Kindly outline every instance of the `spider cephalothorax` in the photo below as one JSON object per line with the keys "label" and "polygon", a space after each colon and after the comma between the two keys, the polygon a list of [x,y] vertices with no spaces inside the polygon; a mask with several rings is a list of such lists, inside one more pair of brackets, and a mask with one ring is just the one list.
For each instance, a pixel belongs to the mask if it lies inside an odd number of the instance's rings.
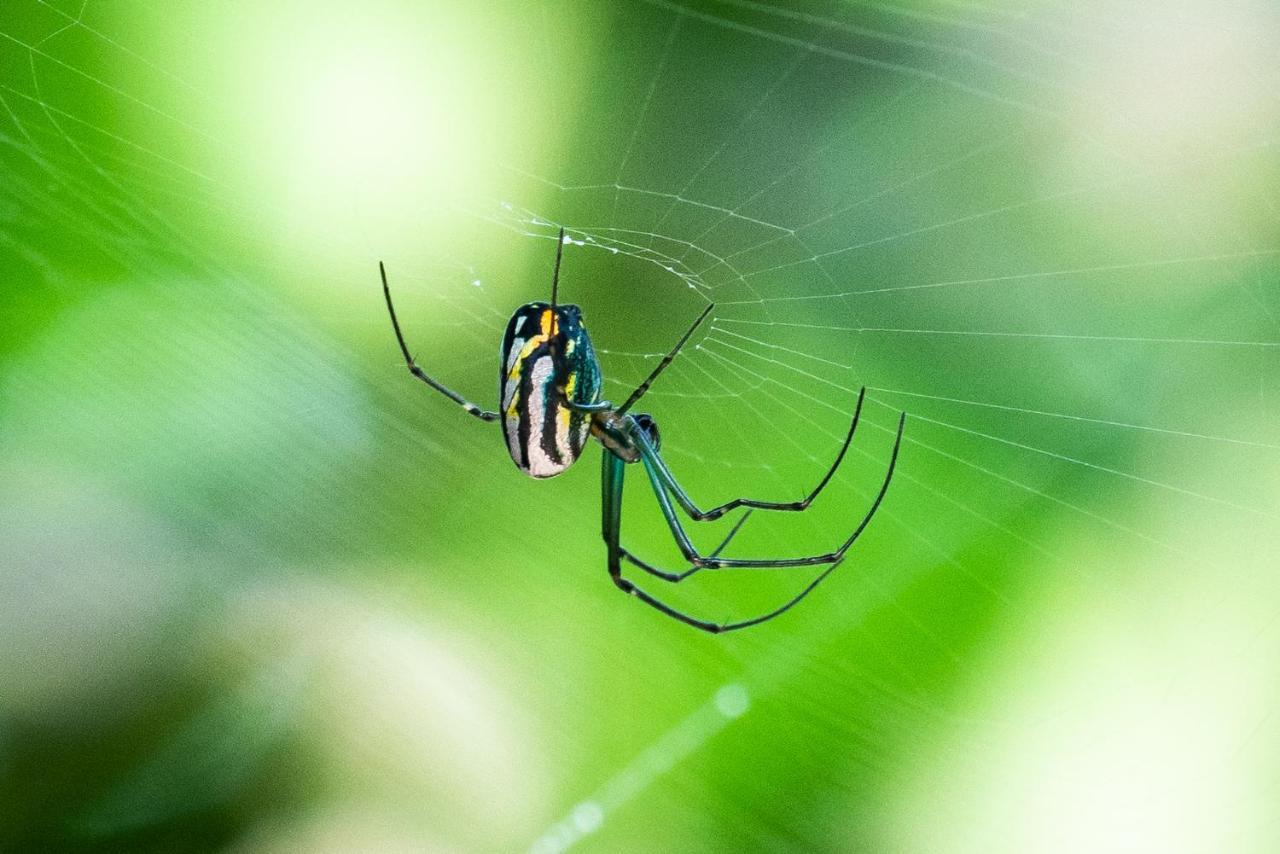
{"label": "spider cephalothorax", "polygon": [[[719,557],[754,509],[803,512],[825,488],[844,458],[857,428],[866,388],[859,393],[849,430],[835,459],[815,488],[803,499],[786,503],[740,497],[706,510],[700,509],[679,484],[660,454],[660,436],[656,421],[647,413],[627,414],[674,358],[715,307],[710,303],[639,387],[619,407],[599,398],[603,376],[577,306],[556,303],[565,232],[560,230],[550,303],[536,302],[523,305],[512,314],[502,342],[499,390],[501,410],[485,411],[429,376],[415,363],[404,340],[392,303],[384,267],[380,264],[385,299],[402,354],[411,373],[483,421],[501,420],[509,453],[518,468],[535,478],[548,478],[563,471],[579,458],[589,434],[603,444],[603,536],[607,546],[609,574],[617,587],[662,612],[699,629],[715,633],[755,625],[776,617],[799,602],[836,568],[877,511],[892,478],[902,438],[905,414],[900,415],[889,465],[874,501],[850,535],[832,552],[801,557],[752,559]],[[622,575],[623,560],[664,581],[678,582],[704,569],[827,566],[800,593],[768,614],[737,622],[715,623],[689,616],[660,601]],[[630,553],[620,542],[623,483],[627,464],[642,463],[668,527],[688,565],[676,572],[661,569]],[[710,521],[738,508],[748,508],[716,549],[704,556],[694,547],[676,512],[677,507],[694,521]]]}

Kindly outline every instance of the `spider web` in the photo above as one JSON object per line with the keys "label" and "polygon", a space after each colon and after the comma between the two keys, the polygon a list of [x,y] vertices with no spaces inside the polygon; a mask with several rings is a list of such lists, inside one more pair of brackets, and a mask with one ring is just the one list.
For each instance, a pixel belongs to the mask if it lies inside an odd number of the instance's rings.
{"label": "spider web", "polygon": [[[510,483],[492,434],[435,426],[455,414],[416,399],[395,362],[369,270],[385,257],[410,341],[427,370],[486,405],[494,348],[513,304],[544,297],[559,227],[568,235],[560,293],[583,305],[614,401],[626,397],[709,300],[715,311],[644,401],[662,425],[664,457],[701,504],[743,495],[789,501],[811,489],[836,453],[861,388],[867,399],[848,461],[810,513],[753,515],[731,555],[821,553],[850,531],[876,493],[901,410],[909,420],[890,496],[848,561],[778,634],[743,636],[644,719],[613,709],[582,737],[577,717],[545,736],[567,777],[535,822],[518,825],[536,852],[562,851],[595,837],[603,850],[667,816],[674,835],[698,833],[700,814],[755,813],[772,791],[763,779],[735,791],[697,788],[707,768],[788,780],[783,722],[836,729],[837,777],[820,808],[833,812],[870,791],[902,761],[904,733],[964,731],[965,718],[1006,714],[956,699],[990,673],[989,642],[1045,615],[1044,588],[1133,603],[1160,592],[1201,619],[1251,625],[1250,655],[1272,640],[1272,610],[1242,611],[1241,590],[1275,595],[1260,570],[1275,548],[1280,330],[1274,166],[1280,123],[1273,97],[1276,20],[1263,8],[1187,3],[1156,17],[1137,6],[814,4],[791,8],[741,0],[641,3],[605,10],[550,3],[490,27],[523,45],[509,68],[534,75],[511,86],[561,135],[486,149],[478,186],[379,209],[417,176],[407,159],[385,177],[310,176],[338,187],[330,221],[302,218],[288,194],[254,193],[212,151],[238,151],[246,139],[218,123],[219,82],[180,60],[212,13],[191,13],[175,36],[155,37],[156,9],[36,1],[0,18],[1,237],[16,313],[34,318],[4,341],[13,406],[9,457],[53,453],[92,468],[102,439],[123,458],[110,475],[243,564],[317,563],[334,551],[359,564],[432,512],[430,543],[405,546],[446,563],[493,548],[499,562],[528,568],[471,621],[502,637],[546,633],[522,602],[593,612],[641,606],[611,599],[604,573],[565,573],[563,562],[596,564],[594,472],[573,471],[556,487]],[[797,592],[807,578],[786,572],[723,574],[654,593],[709,619],[748,617]],[[838,845],[890,832],[847,827],[832,838],[770,811],[732,831],[738,844]],[[625,541],[635,552],[676,566],[679,558],[642,482],[628,485]],[[133,376],[161,406],[115,422],[118,403],[55,354],[68,343],[104,377]],[[664,630],[633,651],[631,701],[650,701],[665,659],[699,647]],[[480,488],[495,498],[501,537],[455,499]],[[486,601],[487,585],[459,571],[441,585],[452,601]],[[593,616],[567,646],[658,617],[628,612],[629,624]],[[1240,751],[1268,721],[1252,706],[1225,748]],[[208,404],[178,386],[175,370],[213,381]],[[526,506],[554,524],[555,535],[522,535]],[[563,701],[536,694],[533,715],[554,718]],[[233,590],[244,580],[224,566],[212,585]],[[635,736],[607,750],[612,730],[635,724]],[[744,761],[753,739],[778,757]],[[1224,572],[1219,582],[1193,582],[1205,565]],[[1070,714],[1062,699],[1028,715]],[[566,20],[600,37],[585,45]],[[708,549],[724,532],[693,532]]]}

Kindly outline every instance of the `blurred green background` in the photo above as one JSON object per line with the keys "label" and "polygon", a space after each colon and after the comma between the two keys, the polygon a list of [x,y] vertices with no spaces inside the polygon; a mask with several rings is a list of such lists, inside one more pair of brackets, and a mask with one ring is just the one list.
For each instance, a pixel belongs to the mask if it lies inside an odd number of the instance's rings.
{"label": "blurred green background", "polygon": [[[1280,14],[1270,2],[757,3],[746,0],[156,4],[139,0],[9,0],[0,14],[0,851],[496,851],[1259,852],[1280,850],[1280,653],[1277,509],[1280,504],[1280,65]],[[619,594],[605,574],[596,450],[560,479],[535,483],[511,467],[497,427],[473,421],[405,373],[382,305],[375,265],[386,261],[410,344],[429,371],[486,406],[493,402],[500,332],[516,304],[547,297],[557,227],[569,229],[560,294],[582,305],[616,401],[640,380],[709,299],[713,318],[647,398],[675,473],[704,505],[744,494],[790,501],[814,485],[839,445],[858,387],[869,387],[865,418],[845,467],[808,514],[752,517],[733,555],[797,555],[829,550],[863,513],[884,471],[898,411],[910,412],[898,473],[880,513],[841,569],[798,608],[764,627],[706,637]],[[749,617],[807,584],[809,571],[711,572],[656,594],[711,620]],[[672,567],[679,557],[641,477],[627,486],[626,545]],[[709,549],[731,520],[693,532]]]}

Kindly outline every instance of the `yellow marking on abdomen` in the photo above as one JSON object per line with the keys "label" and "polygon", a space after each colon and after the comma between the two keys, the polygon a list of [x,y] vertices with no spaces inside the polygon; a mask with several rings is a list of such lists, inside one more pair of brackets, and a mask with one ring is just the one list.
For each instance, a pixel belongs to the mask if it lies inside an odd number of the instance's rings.
{"label": "yellow marking on abdomen", "polygon": [[[541,345],[549,341],[550,337],[558,332],[558,323],[552,310],[548,309],[542,313],[540,320],[540,333],[530,337],[522,348],[507,375],[507,380],[514,380],[518,378],[528,357]],[[518,405],[520,401],[520,392],[517,386],[505,414],[510,417],[518,417]],[[572,388],[572,378],[568,387]]]}

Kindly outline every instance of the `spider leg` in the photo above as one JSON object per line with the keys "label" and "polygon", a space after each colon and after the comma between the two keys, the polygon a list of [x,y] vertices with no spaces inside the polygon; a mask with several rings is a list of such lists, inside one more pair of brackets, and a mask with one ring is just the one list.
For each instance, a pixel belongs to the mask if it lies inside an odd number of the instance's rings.
{"label": "spider leg", "polygon": [[558,286],[558,282],[560,271],[565,240],[565,230],[563,226],[559,229],[557,241],[557,250],[553,275],[553,279],[551,303],[553,310],[557,306]]}
{"label": "spider leg", "polygon": [[[622,575],[621,561],[625,552],[619,545],[622,492],[625,462],[606,451],[603,470],[603,533],[608,549],[608,567],[611,578],[618,588],[664,614],[695,628],[714,634],[746,628],[766,622],[782,614],[800,602],[840,565],[842,558],[833,562],[814,579],[798,594],[774,610],[750,619],[726,623],[717,623],[700,619],[684,613],[656,598]],[[740,527],[748,514],[744,514],[744,519],[739,521],[725,542],[721,544],[721,549]],[[668,501],[664,509],[674,513]]]}
{"label": "spider leg", "polygon": [[829,575],[842,563],[843,557],[833,563],[820,573],[798,594],[776,609],[759,616],[745,620],[720,625],[720,631],[730,631],[745,628],[766,622],[780,615],[796,605],[806,597]]}
{"label": "spider leg", "polygon": [[649,594],[624,577],[622,573],[621,560],[622,550],[619,543],[624,476],[626,462],[607,450],[603,455],[602,484],[603,534],[608,553],[608,569],[611,579],[618,588],[670,617],[709,633],[718,633],[724,630],[721,625],[690,616],[662,602]]}
{"label": "spider leg", "polygon": [[614,578],[615,582],[621,589],[663,613],[696,628],[714,634],[737,630],[761,624],[779,616],[800,602],[839,565],[839,560],[826,569],[797,595],[778,608],[759,616],[745,620],[725,623],[716,623],[699,619],[685,614],[654,597],[618,573]]}
{"label": "spider leg", "polygon": [[495,421],[501,416],[498,412],[484,410],[432,378],[417,365],[410,353],[404,338],[393,306],[384,265],[380,260],[379,265],[386,303],[400,348],[410,372],[417,378],[432,388],[440,392],[460,406],[471,415],[484,421]]}
{"label": "spider leg", "polygon": [[868,525],[880,506],[893,476],[900,448],[906,416],[905,412],[900,416],[891,457],[884,479],[872,504],[854,530],[838,548],[827,553],[795,558],[743,559],[701,555],[692,544],[675,510],[655,460],[657,453],[645,439],[642,432],[637,431],[643,463],[662,512],[681,552],[694,568],[784,568],[838,563]]}
{"label": "spider leg", "polygon": [[[678,582],[700,571],[705,567],[691,566],[680,572],[671,572],[660,568],[634,555],[624,547],[619,546],[620,555],[623,559],[650,574],[671,582]],[[748,509],[734,525],[728,534],[708,556],[716,557],[726,548],[746,522],[754,510]]]}
{"label": "spider leg", "polygon": [[744,497],[735,499],[707,510],[701,510],[679,484],[665,462],[644,436],[639,436],[639,443],[643,454],[647,446],[659,476],[678,503],[693,520],[698,521],[716,520],[735,508],[744,507],[774,511],[789,511],[796,512],[806,510],[829,483],[846,456],[858,425],[865,396],[865,386],[859,392],[849,429],[836,457],[816,487],[800,500],[792,502],[772,502]]}
{"label": "spider leg", "polygon": [[671,351],[667,353],[658,365],[643,382],[627,399],[617,410],[618,414],[623,414],[645,394],[656,379],[674,359],[695,331],[715,307],[714,303],[710,303],[683,335]]}
{"label": "spider leg", "polygon": [[567,398],[561,389],[559,393],[563,405],[570,410],[589,414],[603,412],[612,409],[614,405],[609,401],[605,400],[594,403],[577,403]]}

